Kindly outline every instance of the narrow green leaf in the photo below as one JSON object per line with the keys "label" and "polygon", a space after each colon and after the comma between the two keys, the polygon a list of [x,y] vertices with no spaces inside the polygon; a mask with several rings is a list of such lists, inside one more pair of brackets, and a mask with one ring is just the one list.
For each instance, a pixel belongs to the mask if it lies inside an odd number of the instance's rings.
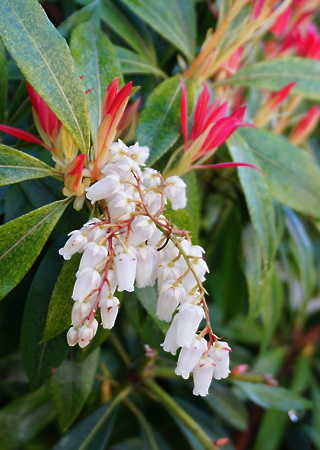
{"label": "narrow green leaf", "polygon": [[75,275],[79,268],[79,264],[81,256],[80,254],[74,254],[70,260],[66,262],[62,269],[52,294],[51,298],[44,332],[42,342],[44,342],[55,337],[71,326],[71,313],[74,302],[71,297],[76,277]]}
{"label": "narrow green leaf", "polygon": [[[195,172],[191,171],[183,176],[183,179],[187,185],[187,201],[186,210],[190,216],[192,221],[192,226],[191,231],[193,231],[192,240],[193,244],[198,244],[198,237],[200,226],[201,216],[200,218],[201,210],[200,212],[201,205],[201,201],[199,192],[199,188]],[[186,226],[182,227],[186,229]]]}
{"label": "narrow green leaf", "polygon": [[190,60],[193,58],[195,49],[195,13],[194,2],[191,0],[153,0],[151,4],[148,0],[123,0],[123,2],[151,27],[177,48]]}
{"label": "narrow green leaf", "polygon": [[91,391],[96,373],[99,357],[99,348],[89,355],[87,359],[80,363],[70,360],[64,361],[60,367],[55,371],[50,381],[50,387],[54,401],[58,411],[58,416],[63,429],[68,428],[78,415],[85,403]]}
{"label": "narrow green leaf", "polygon": [[107,86],[115,77],[121,77],[120,63],[114,48],[112,44],[105,34],[94,26],[90,21],[77,26],[72,33],[70,44],[71,51],[73,56],[79,73],[84,74],[83,83],[85,90],[94,89],[86,94],[86,99],[89,107],[91,131],[94,145],[96,144],[97,131],[101,120],[101,106],[103,97]]}
{"label": "narrow green leaf", "polygon": [[[264,263],[268,266],[272,260],[275,252],[275,216],[272,198],[265,177],[259,171],[246,167],[238,167],[239,178],[244,192],[252,223],[254,229],[258,237],[262,252]],[[241,162],[246,162],[254,165],[258,165],[251,149],[245,140],[238,134],[231,136],[228,142],[228,147],[234,161]]]}
{"label": "narrow green leaf", "polygon": [[156,307],[157,303],[158,295],[157,291],[155,287],[147,287],[142,289],[135,288],[135,292],[140,302],[144,308],[146,310],[162,333],[165,334],[168,328],[169,324],[158,319],[155,314],[156,312]]}
{"label": "narrow green leaf", "polygon": [[48,306],[52,290],[61,268],[62,261],[58,251],[61,246],[60,240],[51,246],[42,261],[37,271],[29,290],[24,312],[20,339],[21,345],[21,353],[25,368],[29,379],[29,383],[32,389],[37,389],[49,378],[54,368],[60,365],[69,350],[65,336],[62,335],[51,341],[41,344],[40,343],[45,325]]}
{"label": "narrow green leaf", "polygon": [[257,436],[255,441],[254,450],[261,450],[262,448],[265,450],[279,450],[281,447],[281,443],[283,439],[289,420],[288,413],[283,411],[272,409],[268,409],[264,414],[258,431]]}
{"label": "narrow green leaf", "polygon": [[142,56],[128,49],[118,46],[114,46],[115,49],[121,64],[121,70],[123,74],[134,74],[139,73],[152,74],[159,77],[163,78],[167,78],[167,75],[150,61],[146,59]]}
{"label": "narrow green leaf", "polygon": [[64,39],[49,21],[44,11],[37,0],[1,0],[0,5],[0,35],[9,52],[26,78],[48,105],[64,124],[73,136],[83,152],[87,152],[90,144],[89,125],[89,118],[85,100],[85,96],[68,47]]}
{"label": "narrow green leaf", "polygon": [[7,68],[6,53],[2,42],[0,39],[0,122],[2,122],[3,121],[6,109],[7,96],[8,86],[8,75]]}
{"label": "narrow green leaf", "polygon": [[154,64],[156,61],[156,55],[151,38],[147,30],[143,30],[143,27],[135,27],[133,23],[120,9],[116,7],[112,1],[108,0],[103,0],[101,7],[101,19],[133,49],[139,53],[142,56],[148,59]]}
{"label": "narrow green leaf", "polygon": [[181,90],[179,77],[175,76],[162,82],[150,95],[142,111],[137,129],[137,139],[140,143],[149,147],[150,151],[150,155],[148,159],[148,165],[152,165],[156,161],[169,150],[172,145],[177,141],[180,133],[180,118],[179,120],[180,94]]}
{"label": "narrow green leaf", "polygon": [[258,165],[266,174],[265,180],[268,184],[272,195],[278,200],[294,209],[314,217],[320,217],[320,168],[313,161],[308,154],[298,147],[291,145],[282,138],[276,136],[269,132],[247,127],[237,131],[246,142],[252,153]]}
{"label": "narrow green leaf", "polygon": [[261,308],[261,316],[264,328],[264,334],[262,343],[262,347],[268,345],[273,335],[274,331],[279,324],[280,319],[284,301],[283,285],[275,269],[274,265],[272,265],[269,271],[266,275],[266,293],[263,297]]}
{"label": "narrow green leaf", "polygon": [[279,410],[286,411],[293,409],[304,409],[309,408],[313,405],[310,401],[302,397],[297,394],[282,387],[263,385],[249,382],[232,380],[233,384],[240,388],[251,401],[264,408],[271,408]]}
{"label": "narrow green leaf", "polygon": [[253,86],[268,89],[275,91],[283,87],[287,84],[293,82],[297,83],[291,92],[308,99],[320,101],[320,86],[319,82],[320,74],[320,61],[312,59],[295,57],[289,57],[287,58],[279,58],[267,60],[262,62],[256,63],[239,71],[234,75],[218,84],[232,84],[248,86]]}
{"label": "narrow green leaf", "polygon": [[85,22],[90,21],[93,17],[98,19],[100,0],[95,0],[89,4],[85,6],[71,15],[59,25],[57,29],[58,29],[61,35],[65,38],[67,38],[73,29],[78,25]]}
{"label": "narrow green leaf", "polygon": [[0,298],[2,298],[16,286],[31,267],[37,257],[55,225],[61,216],[69,201],[64,200],[52,203],[29,213],[14,220],[4,225],[0,229],[0,272],[4,274],[0,288]]}
{"label": "narrow green leaf", "polygon": [[0,421],[1,425],[0,432],[0,448],[8,450],[22,448],[24,444],[28,442],[54,418],[55,414],[54,406],[52,402],[49,398],[49,393],[47,388],[43,388],[35,392],[22,396],[8,405],[0,411]]}
{"label": "narrow green leaf", "polygon": [[0,186],[16,183],[25,180],[57,175],[57,173],[49,166],[38,159],[15,149],[0,144]]}

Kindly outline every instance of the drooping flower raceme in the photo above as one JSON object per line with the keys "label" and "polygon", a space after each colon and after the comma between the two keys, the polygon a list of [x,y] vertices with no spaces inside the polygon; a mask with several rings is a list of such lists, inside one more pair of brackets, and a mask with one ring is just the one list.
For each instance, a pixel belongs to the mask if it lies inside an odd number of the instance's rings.
{"label": "drooping flower raceme", "polygon": [[[202,257],[204,250],[200,247],[192,244],[187,232],[173,229],[164,214],[167,203],[174,209],[184,208],[186,204],[186,185],[181,178],[172,175],[165,180],[160,173],[150,168],[143,168],[149,153],[148,147],[142,147],[137,143],[130,147],[119,141],[112,144],[98,180],[86,189],[86,197],[94,204],[98,203],[101,213],[100,217],[93,217],[79,230],[72,231],[65,245],[59,252],[68,261],[76,252],[82,255],[72,295],[74,302],[71,319],[72,325],[67,334],[67,339],[70,346],[86,347],[97,332],[99,315],[103,328],[108,329],[114,327],[120,304],[116,291],[134,291],[135,286],[141,288],[157,284],[158,294],[156,313],[158,319],[171,323],[162,346],[164,350],[174,354],[181,347],[176,373],[186,379],[193,371],[196,395],[206,395],[213,375],[218,379],[228,377],[228,353],[230,349],[226,343],[220,343],[211,328],[202,284],[209,269]],[[206,324],[202,332],[197,331],[205,318]]]}

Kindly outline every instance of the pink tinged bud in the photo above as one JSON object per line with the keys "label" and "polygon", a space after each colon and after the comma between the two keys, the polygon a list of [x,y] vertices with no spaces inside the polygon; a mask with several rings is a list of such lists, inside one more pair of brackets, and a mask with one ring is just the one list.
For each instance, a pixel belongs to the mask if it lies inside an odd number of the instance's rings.
{"label": "pink tinged bud", "polygon": [[229,367],[229,353],[231,349],[226,342],[222,342],[218,341],[213,344],[209,351],[209,355],[212,359],[215,364],[214,378],[218,380],[222,378],[227,378],[230,372]]}
{"label": "pink tinged bud", "polygon": [[177,330],[177,344],[182,347],[186,346],[189,347],[202,319],[203,319],[204,315],[204,311],[202,307],[193,304],[183,303],[180,307],[177,315],[178,319]]}
{"label": "pink tinged bud", "polygon": [[175,210],[185,207],[187,203],[186,190],[186,185],[182,179],[177,176],[172,176],[167,178],[164,190],[166,197],[171,201],[172,209]]}
{"label": "pink tinged bud", "polygon": [[98,288],[101,278],[99,273],[95,270],[91,268],[85,268],[76,273],[77,277],[73,291],[72,297],[74,300],[82,302],[91,292]]}
{"label": "pink tinged bud", "polygon": [[157,276],[156,267],[159,261],[159,254],[153,246],[145,245],[137,248],[137,263],[136,280],[136,284],[138,288],[142,288],[148,286],[154,286]]}
{"label": "pink tinged bud", "polygon": [[292,7],[288,7],[284,12],[277,17],[274,23],[270,29],[270,30],[276,37],[280,37],[287,33],[289,23],[293,12]]}
{"label": "pink tinged bud", "polygon": [[180,347],[177,343],[177,331],[178,319],[178,315],[175,315],[169,328],[168,328],[164,342],[160,345],[162,346],[164,351],[169,352],[173,355],[175,355],[177,350]]}
{"label": "pink tinged bud", "polygon": [[270,98],[267,103],[266,106],[269,111],[271,111],[275,109],[287,99],[291,91],[294,87],[296,85],[296,81],[288,84],[278,91],[272,94],[271,94]]}
{"label": "pink tinged bud", "polygon": [[117,254],[114,259],[115,267],[118,283],[118,291],[126,291],[130,292],[134,291],[134,284],[136,273],[137,265],[137,261],[136,250],[132,247],[128,247],[126,252],[124,254],[122,247],[119,246],[116,250]]}
{"label": "pink tinged bud", "polygon": [[120,181],[120,177],[117,173],[113,172],[103,178],[95,183],[90,187],[85,189],[87,190],[86,196],[91,202],[93,205],[97,201],[109,198],[109,197],[123,189],[123,185]]}
{"label": "pink tinged bud", "polygon": [[190,344],[190,347],[182,347],[175,372],[177,375],[181,375],[184,379],[188,379],[190,373],[195,367],[198,363],[201,357],[207,348],[207,341],[203,338],[194,337]]}
{"label": "pink tinged bud", "polygon": [[118,312],[120,304],[119,300],[115,297],[114,296],[112,297],[104,298],[100,300],[99,305],[100,303],[100,309],[103,328],[108,329],[109,329],[113,328]]}
{"label": "pink tinged bud", "polygon": [[78,252],[81,252],[86,244],[87,244],[87,239],[81,232],[81,231],[76,230],[70,233],[69,232],[70,237],[64,246],[64,247],[59,250],[59,254],[62,255],[65,260],[70,260],[72,255]]}
{"label": "pink tinged bud", "polygon": [[181,284],[172,284],[172,281],[164,284],[161,288],[160,294],[158,298],[157,305],[157,310],[156,315],[159,319],[167,322],[171,322],[173,312],[174,312],[179,304],[184,302],[186,297],[185,290]]}
{"label": "pink tinged bud", "polygon": [[108,254],[108,252],[105,246],[99,245],[94,242],[90,242],[85,246],[84,250],[83,255],[80,262],[79,269],[80,270],[81,270],[87,267],[94,268],[98,268],[98,267],[106,258]]}
{"label": "pink tinged bud", "polygon": [[266,2],[266,0],[252,0],[252,6],[251,15],[250,15],[252,20],[253,20],[257,19],[260,15],[263,9]]}
{"label": "pink tinged bud", "polygon": [[126,107],[121,119],[117,128],[117,136],[123,136],[126,141],[128,141],[134,138],[137,124],[139,116],[138,110],[142,102],[140,98],[138,99]]}
{"label": "pink tinged bud", "polygon": [[47,145],[47,144],[43,142],[31,133],[28,132],[17,128],[5,125],[0,124],[0,131],[2,131],[20,139],[28,142],[32,142],[37,144],[53,152],[53,148]]}
{"label": "pink tinged bud", "polygon": [[76,330],[73,326],[68,330],[67,335],[67,341],[69,346],[75,346],[78,342],[78,330]]}
{"label": "pink tinged bud", "polygon": [[72,325],[77,328],[87,317],[90,314],[91,310],[91,306],[90,302],[85,302],[81,303],[79,302],[75,302],[73,306],[71,315],[72,321]]}
{"label": "pink tinged bud", "polygon": [[200,359],[199,363],[197,365],[194,369],[193,374],[194,385],[193,394],[196,395],[204,396],[208,395],[209,388],[211,383],[215,368],[214,361],[209,357],[205,357]]}
{"label": "pink tinged bud", "polygon": [[84,188],[81,183],[83,174],[84,163],[86,156],[83,154],[79,154],[67,167],[64,176],[64,183],[67,190],[71,193],[77,195],[82,195]]}
{"label": "pink tinged bud", "polygon": [[309,137],[316,127],[318,123],[320,116],[320,107],[313,105],[300,121],[292,131],[289,137],[289,141],[295,145],[300,145]]}

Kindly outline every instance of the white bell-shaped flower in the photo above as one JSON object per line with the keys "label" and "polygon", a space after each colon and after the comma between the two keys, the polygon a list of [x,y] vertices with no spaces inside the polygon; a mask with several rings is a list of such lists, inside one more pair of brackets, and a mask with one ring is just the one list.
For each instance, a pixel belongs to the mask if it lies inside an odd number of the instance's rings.
{"label": "white bell-shaped flower", "polygon": [[161,264],[168,263],[169,263],[175,259],[179,254],[179,249],[171,242],[173,241],[168,241],[168,242],[162,250],[161,250],[160,254],[161,260]]}
{"label": "white bell-shaped flower", "polygon": [[130,232],[128,242],[130,246],[136,247],[149,239],[152,235],[154,231],[153,223],[148,217],[142,216],[136,216],[133,220],[130,226]]}
{"label": "white bell-shaped flower", "polygon": [[122,140],[118,139],[118,141],[111,144],[109,148],[110,151],[108,161],[109,164],[117,162],[123,159],[125,157],[123,156],[128,156],[128,148],[127,146]]}
{"label": "white bell-shaped flower", "polygon": [[114,259],[115,267],[118,283],[118,291],[126,291],[130,292],[134,291],[134,283],[136,274],[137,264],[137,257],[136,250],[132,247],[127,247],[125,252],[121,246],[117,246],[115,250],[116,255]]}
{"label": "white bell-shaped flower", "polygon": [[229,353],[231,349],[227,343],[220,341],[216,341],[211,347],[209,351],[209,356],[211,357],[215,364],[214,378],[218,380],[222,378],[227,378],[230,372],[229,367]]}
{"label": "white bell-shaped flower", "polygon": [[207,343],[205,339],[195,336],[191,342],[189,347],[183,347],[179,355],[177,366],[174,372],[178,375],[181,375],[184,379],[188,379],[191,371],[195,368],[204,352],[207,350]]}
{"label": "white bell-shaped flower", "polygon": [[161,208],[162,204],[162,195],[156,190],[149,190],[145,196],[144,201],[147,207],[149,212],[153,215],[157,214]]}
{"label": "white bell-shaped flower", "polygon": [[186,185],[182,179],[177,176],[171,176],[166,179],[166,183],[165,185],[164,192],[167,197],[171,202],[172,209],[176,210],[181,208],[185,208],[187,202],[186,191]]}
{"label": "white bell-shaped flower", "polygon": [[106,258],[108,254],[108,252],[105,246],[99,245],[94,242],[90,242],[85,246],[84,250],[80,263],[79,267],[79,271],[87,267],[95,268],[99,266]]}
{"label": "white bell-shaped flower", "polygon": [[130,218],[131,213],[133,213],[135,209],[135,203],[129,193],[123,191],[118,193],[111,198],[108,203],[108,209],[110,217],[112,222],[116,222],[120,220],[125,220]]}
{"label": "white bell-shaped flower", "polygon": [[159,319],[167,322],[171,322],[173,312],[174,312],[180,303],[184,301],[185,297],[185,291],[183,287],[180,283],[172,283],[172,280],[163,284],[161,288],[157,303],[157,310],[156,315]]}
{"label": "white bell-shaped flower", "polygon": [[104,175],[108,175],[113,172],[117,173],[123,181],[127,181],[134,182],[135,180],[133,173],[139,178],[142,176],[141,171],[138,164],[131,158],[124,155],[121,160],[115,163],[106,165],[104,167],[101,171]]}
{"label": "white bell-shaped flower", "polygon": [[158,267],[157,273],[158,277],[158,282],[160,285],[165,282],[171,280],[176,280],[182,276],[186,271],[188,267],[183,257],[180,257],[179,259],[171,261],[161,261]]}
{"label": "white bell-shaped flower", "polygon": [[76,329],[72,326],[73,327],[70,327],[67,333],[67,341],[69,346],[75,346],[78,342],[78,330]]}
{"label": "white bell-shaped flower", "polygon": [[91,303],[89,302],[75,302],[72,309],[71,317],[72,321],[72,325],[76,328],[80,326],[86,317],[90,314],[91,310]]}
{"label": "white bell-shaped flower", "polygon": [[88,345],[96,333],[98,327],[98,323],[96,319],[93,319],[91,322],[87,321],[79,328],[78,333],[78,343],[81,348],[83,348]]}
{"label": "white bell-shaped flower", "polygon": [[159,260],[159,254],[154,247],[147,245],[140,245],[137,249],[137,261],[136,280],[136,284],[138,288],[142,288],[148,286],[154,286],[156,280],[157,274],[156,268]]}
{"label": "white bell-shaped flower", "polygon": [[87,194],[86,192],[86,197],[90,200],[92,204],[99,200],[106,199],[123,189],[123,184],[121,181],[119,174],[115,173],[116,172],[111,172],[105,177],[98,181],[88,188],[86,188]]}
{"label": "white bell-shaped flower", "polygon": [[99,303],[103,328],[108,329],[109,329],[113,328],[118,312],[120,304],[119,300],[114,296],[110,297],[105,297],[101,299]]}
{"label": "white bell-shaped flower", "polygon": [[[205,275],[208,271],[209,273],[208,267],[205,261],[201,258],[195,257],[197,258],[190,258],[189,261],[198,277],[202,283],[205,279]],[[191,290],[197,283],[197,281],[192,271],[191,271],[183,278],[182,283],[187,291]]]}
{"label": "white bell-shaped flower", "polygon": [[91,268],[85,268],[77,273],[77,279],[74,286],[72,297],[74,300],[82,302],[89,294],[99,286],[101,278],[99,273],[95,270]]}
{"label": "white bell-shaped flower", "polygon": [[158,246],[159,242],[163,237],[163,235],[162,231],[157,228],[155,224],[152,224],[152,229],[153,231],[151,235],[148,239],[148,245],[153,246]]}
{"label": "white bell-shaped flower", "polygon": [[175,355],[177,350],[178,350],[179,346],[177,343],[177,315],[175,315],[167,331],[164,342],[160,345],[162,346],[164,351],[169,352],[173,355]]}
{"label": "white bell-shaped flower", "polygon": [[193,371],[193,375],[194,385],[193,394],[196,395],[204,396],[208,395],[209,388],[211,383],[215,368],[214,361],[208,356],[201,358],[199,362]]}
{"label": "white bell-shaped flower", "polygon": [[155,188],[160,186],[161,182],[161,178],[159,172],[151,168],[145,168],[142,173],[142,175],[141,182],[144,187],[148,189],[151,188]]}
{"label": "white bell-shaped flower", "polygon": [[128,155],[140,166],[146,165],[145,164],[145,163],[149,155],[149,148],[146,146],[139,146],[138,142],[133,145],[129,147],[128,148]]}
{"label": "white bell-shaped flower", "polygon": [[70,237],[66,243],[65,243],[64,247],[59,250],[59,254],[62,255],[65,260],[70,260],[72,255],[78,252],[81,252],[86,244],[87,244],[87,238],[78,230],[76,230],[69,233]]}
{"label": "white bell-shaped flower", "polygon": [[183,303],[179,308],[179,311],[177,315],[178,319],[177,330],[177,344],[182,347],[189,347],[198,328],[200,323],[204,316],[204,312],[203,308],[197,305],[187,303]]}

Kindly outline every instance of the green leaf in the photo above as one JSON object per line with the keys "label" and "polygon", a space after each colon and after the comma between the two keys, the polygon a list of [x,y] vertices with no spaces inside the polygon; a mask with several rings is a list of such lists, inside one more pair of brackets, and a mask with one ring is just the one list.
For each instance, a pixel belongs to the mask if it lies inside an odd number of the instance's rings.
{"label": "green leaf", "polygon": [[71,313],[74,302],[71,297],[76,278],[75,274],[78,270],[81,256],[80,254],[74,254],[70,260],[66,262],[62,269],[52,294],[49,306],[48,314],[46,322],[46,326],[44,332],[42,342],[46,341],[53,338],[71,326]]}
{"label": "green leaf", "polygon": [[103,0],[101,7],[101,19],[133,49],[152,63],[156,63],[156,54],[150,37],[146,30],[143,30],[143,27],[136,28],[131,20],[122,13],[120,9],[115,6],[111,0]]}
{"label": "green leaf", "polygon": [[74,64],[68,47],[64,39],[49,21],[37,0],[1,0],[0,5],[0,34],[6,47],[24,75],[33,87],[63,123],[72,135],[83,152],[87,152],[90,144],[89,125],[89,120],[85,97],[78,75],[75,71]]}
{"label": "green leaf", "polygon": [[99,348],[89,355],[87,359],[80,363],[70,360],[64,361],[60,367],[55,371],[50,381],[50,387],[53,399],[56,405],[60,422],[63,429],[67,429],[79,414],[87,399],[91,391],[96,373],[99,357]]}
{"label": "green leaf", "polygon": [[[253,227],[258,237],[262,252],[264,262],[267,267],[272,260],[275,252],[275,235],[275,216],[272,198],[267,184],[266,177],[256,170],[248,167],[238,167],[238,172],[240,180],[245,196]],[[234,161],[241,162],[246,162],[257,166],[257,162],[250,147],[244,139],[239,134],[235,134],[228,140],[228,147]]]}
{"label": "green leaf", "polygon": [[289,420],[287,412],[276,410],[271,409],[266,411],[265,411],[258,431],[257,436],[255,441],[254,450],[261,450],[263,447],[263,450],[279,450],[281,447],[281,443],[283,440],[284,436]]}
{"label": "green leaf", "polygon": [[6,53],[3,45],[0,39],[0,122],[2,122],[3,121],[6,109],[7,96],[8,86],[8,75],[7,68]]}
{"label": "green leaf", "polygon": [[140,143],[149,147],[150,151],[150,155],[148,159],[148,165],[152,165],[156,161],[169,150],[172,145],[176,142],[180,134],[180,108],[180,81],[177,75],[162,82],[150,95],[142,111],[137,129],[137,139]]}
{"label": "green leaf", "polygon": [[93,2],[82,8],[71,15],[58,26],[57,28],[62,36],[66,39],[75,27],[81,23],[89,21],[97,16],[98,17],[100,0],[94,0]]}
{"label": "green leaf", "polygon": [[258,165],[267,175],[265,179],[269,186],[272,195],[278,200],[294,209],[314,217],[320,217],[320,169],[312,160],[308,154],[298,147],[291,145],[282,138],[276,136],[269,132],[247,127],[237,131],[246,142],[252,153]]}
{"label": "green leaf", "polygon": [[16,286],[31,267],[37,257],[55,225],[61,216],[69,201],[64,200],[52,203],[29,213],[14,220],[4,225],[0,229],[0,272],[5,275],[2,280],[0,288],[0,299],[2,298]]}
{"label": "green leaf", "polygon": [[151,4],[148,0],[123,0],[124,3],[131,9],[152,28],[170,42],[186,56],[189,61],[193,59],[195,48],[195,13],[194,2],[191,0],[153,0]]}
{"label": "green leaf", "polygon": [[23,444],[28,442],[54,418],[55,414],[54,406],[52,402],[49,398],[49,394],[48,389],[43,388],[35,392],[22,396],[8,405],[0,411],[0,421],[1,425],[0,432],[0,448],[8,450],[19,448],[24,448]]}
{"label": "green leaf", "polygon": [[146,287],[142,289],[135,288],[135,292],[140,302],[144,308],[148,313],[156,325],[160,330],[164,335],[168,328],[169,324],[165,322],[159,320],[155,315],[158,296],[157,289],[154,287]]}
{"label": "green leaf", "polygon": [[263,385],[249,382],[232,380],[232,382],[235,386],[239,387],[250,400],[256,404],[264,408],[271,408],[279,410],[286,411],[293,409],[306,409],[311,407],[312,403],[308,400],[302,397],[297,394],[282,387]]}
{"label": "green leaf", "polygon": [[87,93],[86,98],[89,108],[91,131],[94,145],[96,145],[97,131],[101,121],[101,111],[102,99],[109,83],[116,77],[121,77],[120,63],[114,48],[112,44],[103,32],[98,29],[90,22],[86,22],[77,26],[72,33],[70,44],[71,51],[77,66],[78,72],[84,75],[83,82],[85,90],[93,89],[91,92]]}
{"label": "green leaf", "polygon": [[39,178],[56,175],[56,172],[51,167],[34,157],[12,148],[0,144],[0,186],[19,182],[25,180]]}
{"label": "green leaf", "polygon": [[293,82],[297,83],[291,92],[308,99],[320,101],[320,86],[319,82],[320,72],[320,61],[312,59],[295,57],[289,57],[287,58],[279,58],[267,60],[262,62],[256,63],[239,71],[234,75],[219,83],[220,84],[233,84],[247,86],[252,86],[271,90],[275,91],[280,89],[289,83]]}
{"label": "green leaf", "polygon": [[[199,188],[196,176],[194,171],[191,171],[183,176],[183,180],[187,183],[187,204],[185,208],[189,215],[191,219],[192,223],[191,231],[193,232],[192,236],[192,240],[193,244],[198,244],[198,237],[200,226],[201,214],[200,210],[201,206],[200,200]],[[187,229],[186,225],[182,227]]]}
{"label": "green leaf", "polygon": [[162,78],[166,78],[167,76],[166,74],[151,62],[140,55],[128,49],[118,46],[114,46],[115,49],[121,64],[121,70],[123,74],[134,74],[139,73],[152,74],[156,76],[160,76]]}
{"label": "green leaf", "polygon": [[25,368],[29,379],[29,383],[32,389],[38,389],[50,376],[53,369],[61,364],[69,350],[67,343],[66,337],[62,335],[51,341],[41,344],[40,343],[45,325],[48,306],[52,290],[61,268],[62,261],[58,251],[61,246],[60,239],[48,250],[39,267],[29,290],[24,312],[20,340],[21,353]]}

